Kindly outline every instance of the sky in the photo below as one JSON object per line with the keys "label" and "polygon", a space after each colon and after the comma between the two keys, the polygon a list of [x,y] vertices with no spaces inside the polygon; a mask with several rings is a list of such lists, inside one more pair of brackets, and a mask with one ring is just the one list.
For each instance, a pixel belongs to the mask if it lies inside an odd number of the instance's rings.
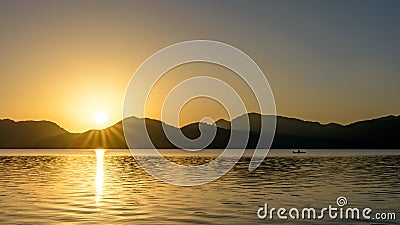
{"label": "sky", "polygon": [[[399,83],[400,57],[399,1],[340,1],[146,1],[65,1],[1,0],[0,6],[0,117],[16,120],[50,120],[73,132],[82,132],[93,128],[100,129],[113,124],[121,120],[125,91],[134,72],[141,63],[152,54],[169,45],[187,40],[204,39],[220,41],[236,47],[250,56],[260,67],[267,77],[275,98],[277,114],[325,123],[334,122],[345,124],[360,120],[400,113],[400,105],[397,99],[400,93]],[[173,81],[207,72],[227,79],[227,83],[235,83],[235,79],[231,72],[211,65],[187,65],[187,68],[176,68],[155,92],[165,93]],[[196,99],[183,109],[180,119],[180,126],[189,123],[209,114],[214,120],[227,115],[218,103],[205,99]],[[146,116],[159,119],[157,98]],[[101,113],[106,114],[107,122],[98,125],[94,119]],[[254,108],[250,100],[249,107]]]}

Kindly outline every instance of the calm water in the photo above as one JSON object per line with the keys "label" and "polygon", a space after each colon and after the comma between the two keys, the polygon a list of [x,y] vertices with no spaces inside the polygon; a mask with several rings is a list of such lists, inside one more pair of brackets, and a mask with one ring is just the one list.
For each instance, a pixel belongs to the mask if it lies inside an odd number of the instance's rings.
{"label": "calm water", "polygon": [[[182,224],[269,224],[299,223],[358,224],[400,224],[400,151],[370,151],[350,150],[344,151],[310,150],[304,155],[293,155],[290,150],[274,150],[254,173],[247,170],[250,158],[245,157],[225,176],[209,184],[193,187],[180,187],[164,183],[147,174],[135,161],[127,150],[29,150],[0,150],[0,223],[5,224]],[[258,219],[256,211],[267,202],[270,207],[299,208],[309,207],[322,208],[331,205],[336,206],[337,196],[346,196],[349,207],[372,208],[374,212],[396,212],[396,220],[379,221],[375,220],[333,220],[326,217],[322,220],[300,220]],[[203,154],[198,157],[185,155],[178,151],[168,156],[170,160],[184,164],[201,164],[213,159],[213,154]],[[149,161],[154,159],[148,155]]]}

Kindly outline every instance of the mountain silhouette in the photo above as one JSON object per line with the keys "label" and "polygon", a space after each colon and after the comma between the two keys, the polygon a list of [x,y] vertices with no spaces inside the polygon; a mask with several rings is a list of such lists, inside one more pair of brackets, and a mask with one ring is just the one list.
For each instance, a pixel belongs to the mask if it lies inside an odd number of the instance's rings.
{"label": "mountain silhouette", "polygon": [[[343,125],[332,123],[323,125],[317,122],[304,121],[299,119],[276,116],[276,130],[272,148],[337,148],[341,149],[346,148],[377,149],[381,148],[388,149],[396,149],[400,147],[400,143],[398,140],[400,133],[400,116],[388,116],[375,119],[356,122],[348,125]],[[248,114],[251,132],[250,139],[247,147],[252,148],[256,147],[259,135],[261,117],[265,117],[263,121],[271,122],[274,116],[262,115],[255,113]],[[226,129],[230,128],[230,121],[220,120],[215,123]],[[233,120],[238,120],[235,124],[244,124],[245,116],[241,116]]]}
{"label": "mountain silhouette", "polygon": [[[317,122],[304,121],[299,119],[276,116],[276,130],[272,148],[325,148],[341,149],[345,148],[354,149],[400,149],[400,143],[397,139],[400,135],[400,116],[388,116],[375,119],[356,122],[348,125],[342,125],[334,123],[326,124],[321,124]],[[0,121],[0,148],[5,149],[50,149],[113,148],[127,148],[121,121],[103,130],[92,130],[82,133],[70,133],[55,123],[47,121],[25,121],[17,122],[6,119]],[[166,136],[163,130],[163,122],[152,119],[131,117],[124,120],[129,126],[127,133],[134,136],[139,140],[147,134],[136,129],[141,124],[145,123],[151,140],[154,146],[158,148],[176,148]],[[242,115],[232,121],[220,120],[216,121],[216,136],[206,148],[226,148],[232,132],[242,135],[246,135],[246,116]],[[248,114],[250,130],[247,148],[255,148],[259,140],[261,118],[268,123],[273,121],[274,116],[251,113]],[[193,140],[199,137],[201,133],[199,128],[200,124],[204,131],[215,129],[214,125],[193,123],[186,126],[178,128],[164,124],[169,129],[176,130],[180,129],[186,137]],[[146,148],[146,144],[136,143],[135,148]],[[234,148],[242,143],[234,143],[229,147]],[[235,123],[235,130],[231,130],[231,123]],[[183,146],[187,148],[196,148],[199,146]]]}

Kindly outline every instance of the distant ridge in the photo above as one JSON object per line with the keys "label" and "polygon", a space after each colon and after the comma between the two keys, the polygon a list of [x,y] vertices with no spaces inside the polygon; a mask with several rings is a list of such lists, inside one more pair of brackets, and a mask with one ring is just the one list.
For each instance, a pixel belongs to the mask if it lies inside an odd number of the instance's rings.
{"label": "distant ridge", "polygon": [[[299,119],[276,116],[277,124],[275,136],[272,148],[307,148],[342,149],[346,148],[367,149],[400,149],[400,116],[389,116],[357,122],[347,125],[332,123],[323,125],[317,122],[304,121]],[[17,122],[7,119],[0,121],[0,149],[51,149],[110,148],[127,148],[122,127],[121,121],[112,126],[102,130],[92,130],[82,133],[70,133],[59,126],[55,123],[47,121],[25,121]],[[145,120],[153,144],[158,148],[176,148],[167,139],[162,129],[162,122],[151,119],[141,119],[132,117],[125,119],[132,124],[133,131],[137,125]],[[229,140],[231,122],[221,119],[216,122],[217,128],[217,135],[208,148],[225,148]],[[255,148],[259,138],[261,116],[268,122],[274,117],[272,116],[248,113],[250,124],[250,137],[246,148]],[[196,139],[200,134],[198,122],[180,128],[170,127],[174,129],[180,129],[189,138]],[[234,119],[235,124],[240,124],[235,132],[244,132],[244,123],[244,115]],[[145,135],[139,133],[132,132],[136,135]]]}

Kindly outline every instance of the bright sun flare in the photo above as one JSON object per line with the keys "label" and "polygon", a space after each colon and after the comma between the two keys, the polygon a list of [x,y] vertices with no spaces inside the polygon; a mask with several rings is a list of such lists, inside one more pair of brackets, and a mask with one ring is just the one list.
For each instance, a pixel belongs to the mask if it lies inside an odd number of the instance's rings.
{"label": "bright sun flare", "polygon": [[94,118],[93,118],[95,123],[99,125],[102,125],[107,122],[108,118],[107,114],[104,112],[97,112],[94,114]]}

